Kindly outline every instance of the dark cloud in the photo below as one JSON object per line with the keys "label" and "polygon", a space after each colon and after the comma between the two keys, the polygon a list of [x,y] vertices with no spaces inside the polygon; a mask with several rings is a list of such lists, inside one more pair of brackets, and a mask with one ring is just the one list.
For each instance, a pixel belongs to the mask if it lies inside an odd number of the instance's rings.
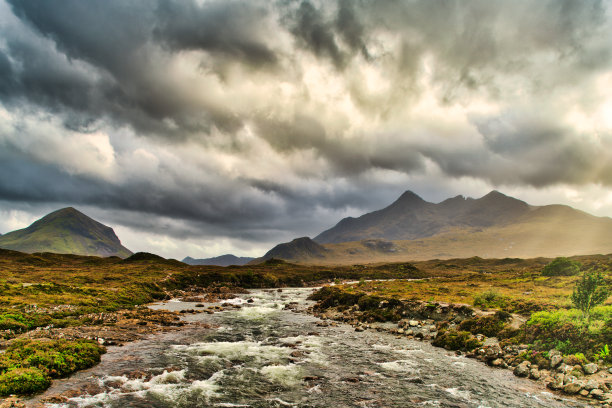
{"label": "dark cloud", "polygon": [[[161,228],[173,236],[207,234],[253,239],[308,230],[314,233],[347,210],[378,208],[404,189],[407,180],[433,176],[450,180],[468,178],[494,186],[612,185],[610,127],[604,118],[612,59],[610,3],[605,1],[538,0],[449,2],[444,0],[230,1],[113,0],[64,2],[0,0],[0,199],[13,202],[70,203],[115,209],[122,224],[149,231]],[[182,221],[158,227],[154,220],[164,218]],[[107,136],[89,140],[97,132]]]}

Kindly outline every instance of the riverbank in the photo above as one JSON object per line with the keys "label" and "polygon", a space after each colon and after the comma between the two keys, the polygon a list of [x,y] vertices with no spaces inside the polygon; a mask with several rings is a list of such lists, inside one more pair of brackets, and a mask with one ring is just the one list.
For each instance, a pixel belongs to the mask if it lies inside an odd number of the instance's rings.
{"label": "riverbank", "polygon": [[551,390],[573,396],[586,399],[605,408],[612,406],[612,369],[602,361],[590,362],[580,355],[563,355],[558,350],[538,351],[533,344],[522,344],[518,341],[525,338],[526,317],[499,311],[484,311],[467,305],[431,301],[407,300],[380,296],[356,289],[352,284],[350,291],[343,287],[324,287],[310,297],[317,302],[312,308],[312,313],[323,320],[322,326],[337,321],[352,325],[358,333],[368,329],[392,333],[400,337],[429,341],[434,345],[480,361],[492,367],[511,370],[516,376],[528,378],[541,383]]}

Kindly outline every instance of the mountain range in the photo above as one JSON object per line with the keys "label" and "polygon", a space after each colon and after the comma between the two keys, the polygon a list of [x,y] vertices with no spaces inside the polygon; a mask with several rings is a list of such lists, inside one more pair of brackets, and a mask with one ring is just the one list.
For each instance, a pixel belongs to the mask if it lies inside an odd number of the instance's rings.
{"label": "mountain range", "polygon": [[68,207],[53,212],[36,221],[26,228],[7,233],[0,237],[0,248],[29,253],[42,252],[49,252],[82,255],[91,255],[104,257],[111,256],[118,256],[124,258],[129,256],[133,253],[123,246],[113,229],[96,221],[72,207]]}
{"label": "mountain range", "polygon": [[564,205],[533,206],[495,190],[478,199],[457,196],[438,203],[427,202],[411,191],[407,191],[388,207],[355,218],[349,217],[342,220],[333,227],[319,234],[312,240],[305,238],[279,245],[268,252],[262,259],[278,258],[293,262],[318,263],[359,263],[456,258],[478,256],[487,258],[557,256],[604,253],[612,253],[612,219],[605,217],[597,217]]}
{"label": "mountain range", "polygon": [[206,265],[223,266],[240,265],[244,265],[256,258],[249,257],[238,257],[232,254],[228,254],[210,258],[199,259],[195,259],[189,256],[184,258],[181,262],[191,265]]}

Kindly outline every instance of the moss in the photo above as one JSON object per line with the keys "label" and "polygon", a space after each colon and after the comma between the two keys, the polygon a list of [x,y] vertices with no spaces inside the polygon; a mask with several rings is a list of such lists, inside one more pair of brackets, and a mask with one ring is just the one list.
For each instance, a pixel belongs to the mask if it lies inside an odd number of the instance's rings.
{"label": "moss", "polygon": [[432,344],[438,347],[443,347],[447,349],[454,350],[470,351],[482,346],[483,343],[479,341],[470,332],[464,331],[449,330],[440,332],[434,340]]}
{"label": "moss", "polygon": [[[39,391],[48,387],[51,378],[57,378],[66,376],[76,371],[90,367],[98,363],[105,349],[92,340],[76,340],[72,341],[64,340],[49,341],[43,340],[19,340],[13,342],[0,357],[0,383],[3,395],[12,394],[27,394]],[[21,385],[19,379],[23,380]]]}
{"label": "moss", "polygon": [[50,378],[37,368],[16,368],[0,374],[0,396],[7,396],[12,394],[25,395],[29,395],[43,391],[49,387],[51,383]]}

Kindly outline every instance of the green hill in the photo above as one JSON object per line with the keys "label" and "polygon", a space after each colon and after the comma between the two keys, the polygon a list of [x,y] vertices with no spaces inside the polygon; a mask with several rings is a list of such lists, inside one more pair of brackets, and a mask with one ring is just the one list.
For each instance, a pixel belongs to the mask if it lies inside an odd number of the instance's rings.
{"label": "green hill", "polygon": [[68,207],[51,213],[33,223],[29,227],[0,236],[0,248],[9,249],[28,253],[43,252],[49,252],[80,255],[111,256],[118,256],[124,258],[132,254],[128,249],[122,246],[113,229],[94,220],[72,207]]}

